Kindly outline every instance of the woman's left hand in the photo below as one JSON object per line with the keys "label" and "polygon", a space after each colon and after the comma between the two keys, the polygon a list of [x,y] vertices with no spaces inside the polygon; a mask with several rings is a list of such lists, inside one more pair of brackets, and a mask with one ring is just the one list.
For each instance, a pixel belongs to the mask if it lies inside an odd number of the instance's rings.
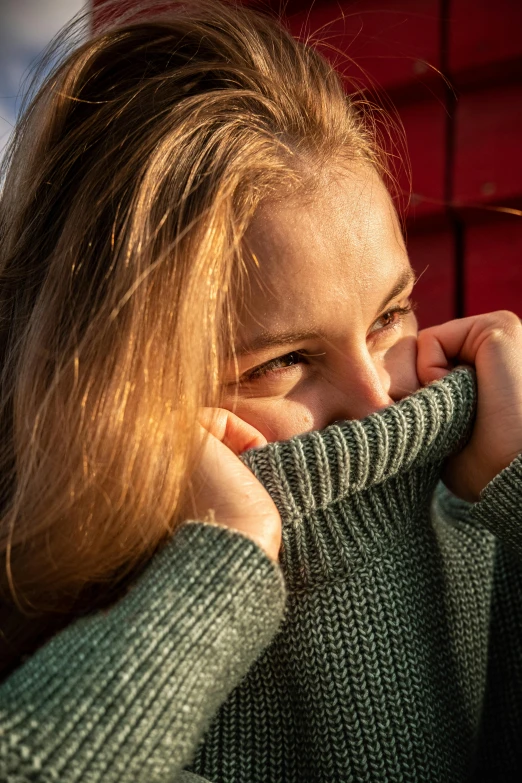
{"label": "woman's left hand", "polygon": [[470,441],[463,450],[449,459],[443,475],[444,483],[459,497],[472,502],[478,501],[481,490],[522,451],[522,323],[514,313],[507,311],[497,312],[454,320],[420,331],[418,337],[417,371],[420,382],[425,384],[443,377],[457,364],[467,364],[475,367],[478,386],[478,403],[476,420]]}

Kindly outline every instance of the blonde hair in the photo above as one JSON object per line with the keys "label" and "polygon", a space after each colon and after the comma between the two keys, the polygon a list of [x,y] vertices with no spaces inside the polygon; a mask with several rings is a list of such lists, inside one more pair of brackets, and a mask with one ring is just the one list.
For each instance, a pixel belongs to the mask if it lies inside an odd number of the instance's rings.
{"label": "blonde hair", "polygon": [[99,19],[99,30],[57,64],[26,110],[8,153],[0,207],[1,497],[0,549],[5,555],[0,582],[4,602],[27,614],[74,613],[92,604],[92,585],[113,583],[147,559],[180,522],[180,511],[197,454],[193,436],[198,407],[218,404],[220,365],[234,338],[234,295],[247,269],[241,242],[260,200],[291,190],[312,188],[317,175],[331,160],[362,158],[385,170],[373,118],[364,100],[347,96],[341,77],[313,47],[295,40],[274,17],[224,0],[194,0],[138,7],[115,20],[109,11]]}

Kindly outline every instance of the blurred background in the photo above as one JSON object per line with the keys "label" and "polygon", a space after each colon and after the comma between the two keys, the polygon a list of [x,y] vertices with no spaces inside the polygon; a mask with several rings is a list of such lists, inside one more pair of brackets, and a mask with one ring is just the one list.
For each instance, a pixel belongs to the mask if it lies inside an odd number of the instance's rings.
{"label": "blurred background", "polygon": [[90,0],[0,0],[0,157],[8,139],[18,113],[20,102],[20,94],[24,80],[32,64],[36,62],[44,49],[61,27],[79,11],[90,9]]}
{"label": "blurred background", "polygon": [[[516,0],[323,0],[267,0],[263,3],[281,14],[296,37],[313,35],[322,40],[321,51],[364,87],[371,85],[372,95],[396,107],[406,133],[412,172],[412,192],[406,218],[408,247],[413,265],[421,276],[415,292],[421,326],[496,309],[512,309],[522,317],[522,1]],[[95,12],[96,0],[41,0],[0,0],[0,155],[16,117],[22,75],[62,24],[84,7]],[[353,59],[359,67],[343,64],[343,54]],[[409,180],[403,175],[400,186],[407,192]]]}

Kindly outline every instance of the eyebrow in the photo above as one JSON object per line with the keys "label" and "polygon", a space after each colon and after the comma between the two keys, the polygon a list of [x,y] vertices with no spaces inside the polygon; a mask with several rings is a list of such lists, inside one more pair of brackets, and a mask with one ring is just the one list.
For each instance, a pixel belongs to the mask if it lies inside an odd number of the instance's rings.
{"label": "eyebrow", "polygon": [[[239,345],[236,350],[236,357],[240,357],[250,353],[254,353],[270,347],[282,346],[297,343],[306,340],[324,338],[324,334],[320,331],[314,330],[283,330],[279,331],[265,331],[261,332],[247,344]],[[409,267],[403,270],[392,289],[385,297],[376,313],[381,313],[391,301],[404,291],[409,285],[415,282],[416,276],[412,268]]]}
{"label": "eyebrow", "polygon": [[292,330],[282,331],[261,332],[252,340],[246,345],[240,345],[236,351],[236,356],[243,356],[249,353],[257,352],[268,347],[279,346],[300,342],[306,340],[320,338],[324,336],[321,332],[314,330],[294,331]]}

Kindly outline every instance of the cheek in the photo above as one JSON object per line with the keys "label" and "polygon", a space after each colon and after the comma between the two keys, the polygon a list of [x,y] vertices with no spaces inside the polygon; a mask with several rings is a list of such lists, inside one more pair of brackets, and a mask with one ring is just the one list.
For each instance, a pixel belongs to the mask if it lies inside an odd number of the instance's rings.
{"label": "cheek", "polygon": [[266,438],[268,442],[273,442],[290,439],[292,437],[315,429],[314,422],[314,416],[310,409],[304,404],[284,398],[268,400],[241,400],[233,407],[225,402],[222,407],[232,411],[243,420],[252,426]]}
{"label": "cheek", "polygon": [[385,368],[390,380],[389,396],[395,401],[399,400],[411,394],[420,388],[421,384],[418,378],[416,369],[417,349],[417,342],[416,335],[412,334],[404,337],[399,341],[387,352],[384,362]]}

